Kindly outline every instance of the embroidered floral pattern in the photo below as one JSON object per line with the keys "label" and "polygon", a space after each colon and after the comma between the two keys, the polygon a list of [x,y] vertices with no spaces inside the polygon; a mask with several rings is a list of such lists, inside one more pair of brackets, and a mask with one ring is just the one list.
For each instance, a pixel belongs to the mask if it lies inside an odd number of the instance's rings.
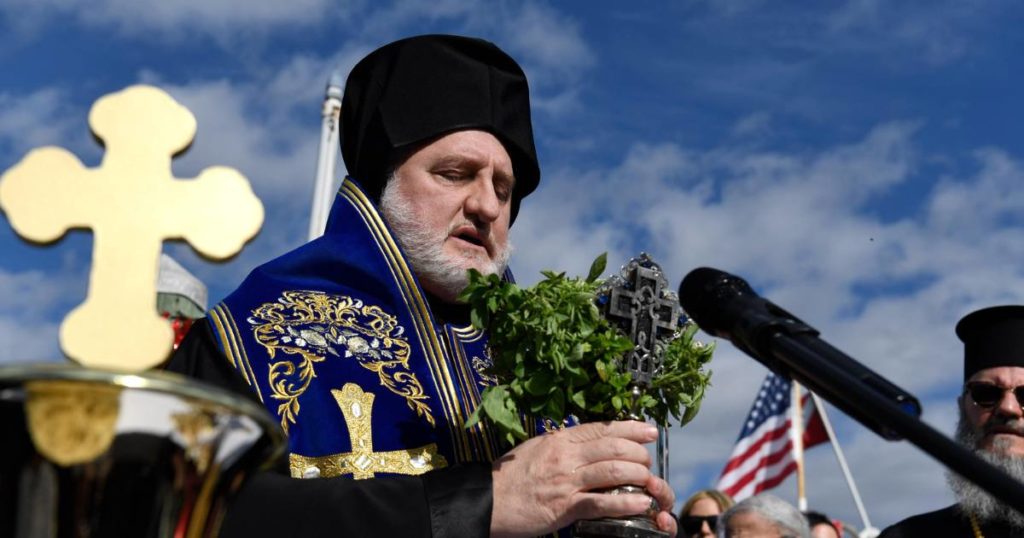
{"label": "embroidered floral pattern", "polygon": [[483,387],[485,387],[497,385],[498,382],[496,377],[488,373],[493,363],[488,355],[485,354],[484,358],[476,356],[472,357],[471,364],[473,368],[479,377],[479,384]]}
{"label": "embroidered floral pattern", "polygon": [[[305,393],[316,374],[314,365],[331,356],[341,359],[354,359],[364,368],[377,374],[383,387],[405,399],[409,407],[434,426],[435,421],[426,402],[428,398],[415,374],[410,371],[408,363],[410,347],[396,318],[375,305],[367,305],[361,300],[341,295],[330,295],[322,292],[296,290],[284,292],[276,302],[264,304],[255,309],[247,320],[252,327],[255,339],[266,349],[271,362],[268,381],[275,399],[282,401],[277,410],[283,429],[287,432],[290,424],[295,423],[300,409],[299,398]],[[279,351],[285,355],[275,362]]]}

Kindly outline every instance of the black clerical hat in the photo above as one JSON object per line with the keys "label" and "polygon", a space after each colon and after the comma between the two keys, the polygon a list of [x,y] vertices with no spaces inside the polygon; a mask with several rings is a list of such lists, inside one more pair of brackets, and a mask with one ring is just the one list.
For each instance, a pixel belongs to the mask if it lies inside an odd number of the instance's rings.
{"label": "black clerical hat", "polygon": [[1003,366],[1015,366],[1024,367],[1024,306],[1008,305],[985,308],[972,312],[960,320],[956,326],[956,334],[965,343],[964,376],[965,381],[979,371],[987,368]]}
{"label": "black clerical hat", "polygon": [[533,138],[527,81],[521,68],[513,59],[492,43],[479,39],[447,35],[425,35],[400,40],[384,46],[369,54],[354,67],[347,80],[342,105],[341,149],[348,171],[374,200],[379,200],[389,171],[402,151],[441,135],[462,129],[481,129],[492,133],[501,141],[511,158],[516,179],[511,216],[514,221],[521,199],[537,188],[540,174]]}

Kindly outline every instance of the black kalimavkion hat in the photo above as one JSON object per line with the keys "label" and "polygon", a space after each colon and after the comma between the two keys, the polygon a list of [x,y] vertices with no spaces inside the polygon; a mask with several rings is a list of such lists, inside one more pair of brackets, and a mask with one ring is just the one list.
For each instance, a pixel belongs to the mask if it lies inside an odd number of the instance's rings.
{"label": "black kalimavkion hat", "polygon": [[533,138],[527,80],[520,66],[509,56],[492,43],[479,39],[448,35],[425,35],[400,40],[384,46],[369,54],[354,67],[347,80],[342,104],[341,149],[349,174],[354,177],[373,200],[378,201],[389,172],[402,151],[443,134],[464,129],[478,129],[490,132],[500,140],[511,157],[516,183],[512,198],[511,219],[515,219],[521,199],[538,187],[540,173]]}
{"label": "black kalimavkion hat", "polygon": [[1024,367],[1024,306],[1009,305],[985,308],[975,311],[962,318],[956,326],[956,334],[964,343],[964,377],[965,381],[979,371],[988,368],[1004,366],[1015,366]]}

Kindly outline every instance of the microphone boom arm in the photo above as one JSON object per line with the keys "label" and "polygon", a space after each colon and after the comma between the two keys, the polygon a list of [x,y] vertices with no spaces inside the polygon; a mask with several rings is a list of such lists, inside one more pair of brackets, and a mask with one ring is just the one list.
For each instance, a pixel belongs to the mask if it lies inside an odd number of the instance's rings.
{"label": "microphone boom arm", "polygon": [[791,377],[885,439],[892,440],[905,439],[956,473],[967,478],[1019,512],[1024,513],[1024,485],[920,420],[921,407],[916,398],[818,337],[819,332],[776,305],[756,295],[745,281],[728,273],[708,268],[699,268],[688,274],[680,286],[679,295],[685,311],[707,333],[727,339],[743,351],[777,373]]}

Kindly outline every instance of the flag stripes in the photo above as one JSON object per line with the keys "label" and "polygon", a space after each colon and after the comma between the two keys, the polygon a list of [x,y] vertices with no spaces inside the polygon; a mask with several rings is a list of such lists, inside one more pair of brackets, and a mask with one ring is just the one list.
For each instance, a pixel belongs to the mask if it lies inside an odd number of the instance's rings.
{"label": "flag stripes", "polygon": [[[762,385],[748,415],[732,453],[721,474],[716,488],[739,500],[776,486],[797,469],[797,463],[793,457],[793,433],[790,409],[791,384],[788,379],[769,373]],[[812,415],[803,437],[804,447],[808,448],[827,440],[824,430],[815,424],[821,420],[813,410]],[[801,400],[806,404],[809,399],[805,397]]]}

